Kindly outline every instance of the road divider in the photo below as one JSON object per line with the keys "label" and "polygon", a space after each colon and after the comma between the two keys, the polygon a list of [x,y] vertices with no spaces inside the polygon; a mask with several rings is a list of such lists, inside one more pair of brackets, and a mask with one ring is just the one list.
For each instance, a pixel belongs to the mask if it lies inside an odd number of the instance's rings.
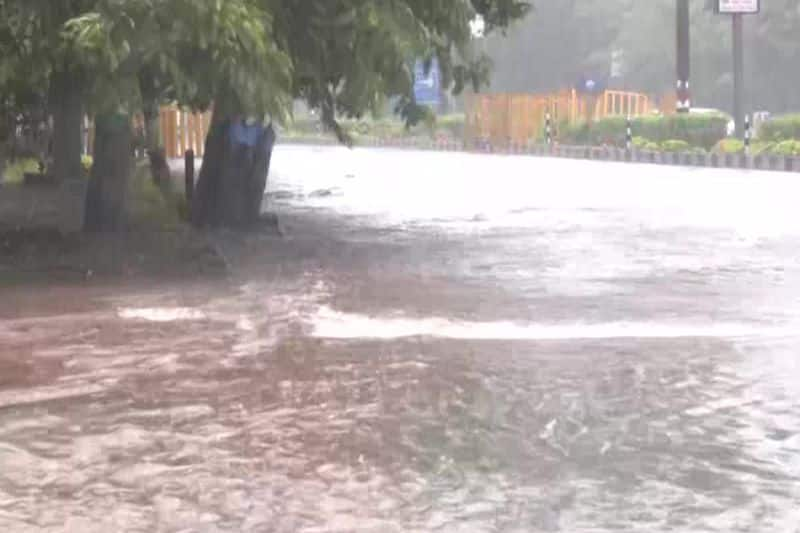
{"label": "road divider", "polygon": [[[589,146],[557,144],[508,142],[504,145],[497,145],[487,141],[477,141],[470,145],[462,141],[451,139],[426,139],[420,138],[376,139],[359,139],[354,147],[473,153],[487,154],[549,157],[644,164],[673,165],[687,167],[699,167],[788,172],[800,172],[800,156],[767,154],[725,153],[694,151],[662,151],[633,148],[629,149],[615,146]],[[322,145],[338,145],[337,140],[316,137],[312,138],[292,138],[279,140],[279,144]]]}

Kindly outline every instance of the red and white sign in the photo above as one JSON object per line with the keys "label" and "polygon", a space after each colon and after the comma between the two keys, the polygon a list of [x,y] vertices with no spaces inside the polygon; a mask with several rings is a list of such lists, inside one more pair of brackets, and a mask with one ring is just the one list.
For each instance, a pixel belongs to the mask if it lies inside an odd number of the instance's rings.
{"label": "red and white sign", "polygon": [[718,8],[718,12],[722,14],[755,14],[760,12],[760,0],[719,0]]}

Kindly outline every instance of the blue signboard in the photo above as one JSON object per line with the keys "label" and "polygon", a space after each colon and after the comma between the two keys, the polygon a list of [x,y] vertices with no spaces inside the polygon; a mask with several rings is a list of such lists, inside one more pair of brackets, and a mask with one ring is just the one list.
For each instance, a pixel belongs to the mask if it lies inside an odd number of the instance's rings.
{"label": "blue signboard", "polygon": [[578,92],[588,94],[598,94],[602,93],[606,90],[607,80],[599,78],[583,76],[576,84],[575,88]]}
{"label": "blue signboard", "polygon": [[414,88],[414,93],[417,103],[421,105],[439,106],[441,102],[441,75],[438,62],[434,57],[430,65],[430,69],[426,72],[425,66],[425,62],[420,60],[416,62],[414,72],[415,79]]}

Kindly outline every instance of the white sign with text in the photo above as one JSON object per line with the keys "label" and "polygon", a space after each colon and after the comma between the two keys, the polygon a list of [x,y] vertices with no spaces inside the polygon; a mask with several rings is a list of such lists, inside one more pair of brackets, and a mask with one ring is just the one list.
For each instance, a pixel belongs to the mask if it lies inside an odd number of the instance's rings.
{"label": "white sign with text", "polygon": [[719,0],[719,13],[726,14],[754,14],[760,12],[760,0]]}

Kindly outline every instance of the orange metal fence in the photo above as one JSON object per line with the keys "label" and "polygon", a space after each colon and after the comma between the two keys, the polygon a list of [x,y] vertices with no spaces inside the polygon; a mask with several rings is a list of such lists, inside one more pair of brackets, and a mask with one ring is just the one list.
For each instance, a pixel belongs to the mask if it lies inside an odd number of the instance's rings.
{"label": "orange metal fence", "polygon": [[466,100],[466,132],[467,142],[477,139],[488,139],[495,143],[525,143],[543,138],[547,113],[550,113],[553,128],[563,124],[569,125],[590,120],[596,120],[611,116],[640,116],[650,112],[650,99],[644,94],[621,91],[608,91],[596,96],[581,95],[574,90],[569,90],[546,95],[516,94],[501,94],[469,95]]}
{"label": "orange metal fence", "polygon": [[[205,144],[205,139],[209,129],[211,118],[211,113],[194,113],[182,110],[176,107],[163,107],[160,111],[159,122],[161,137],[167,158],[182,158],[187,150],[192,149],[197,157],[202,157]],[[93,120],[86,118],[84,124],[84,145],[85,153],[93,154],[95,132]],[[144,117],[140,114],[135,114],[132,118],[132,130],[138,133],[144,131]]]}
{"label": "orange metal fence", "polygon": [[[489,94],[467,95],[466,108],[465,140],[468,144],[477,139],[487,139],[498,144],[517,143],[521,144],[543,139],[546,117],[550,113],[554,131],[561,125],[570,125],[612,116],[639,116],[651,112],[651,100],[644,94],[622,91],[608,91],[596,96],[581,95],[574,90],[567,90],[556,93],[543,95],[527,94]],[[174,106],[161,108],[159,120],[162,141],[167,158],[181,158],[190,148],[198,158],[203,156],[205,140],[211,122],[211,113],[193,113]],[[86,150],[91,154],[93,143],[93,124],[87,120]],[[133,119],[134,131],[141,131],[144,127],[142,116],[137,114]]]}
{"label": "orange metal fence", "polygon": [[209,129],[211,118],[210,112],[204,113],[193,113],[181,110],[175,107],[165,107],[160,110],[160,123],[163,142],[167,158],[175,158],[182,157],[187,150],[193,150],[197,157],[202,157],[207,133]]}

